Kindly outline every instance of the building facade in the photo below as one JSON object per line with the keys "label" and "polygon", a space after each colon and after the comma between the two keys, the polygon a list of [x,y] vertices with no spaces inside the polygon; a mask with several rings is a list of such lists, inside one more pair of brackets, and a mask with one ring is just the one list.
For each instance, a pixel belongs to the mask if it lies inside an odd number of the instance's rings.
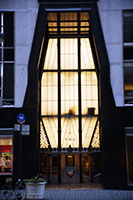
{"label": "building facade", "polygon": [[9,3],[8,0],[1,0],[0,5],[0,23],[2,39],[0,45],[1,57],[0,61],[1,81],[0,114],[1,118],[0,123],[0,155],[1,159],[0,174],[1,183],[12,176],[15,181],[18,178],[26,178],[31,177],[40,173],[45,176],[48,182],[55,183],[87,183],[100,182],[104,188],[128,188],[132,187],[133,181],[133,164],[132,160],[133,154],[132,142],[133,138],[133,123],[132,119],[133,107],[133,56],[132,52],[133,46],[133,2],[129,0],[109,0],[73,1],[75,2],[63,1],[59,1],[55,2],[51,1],[37,0],[18,1],[14,0]]}

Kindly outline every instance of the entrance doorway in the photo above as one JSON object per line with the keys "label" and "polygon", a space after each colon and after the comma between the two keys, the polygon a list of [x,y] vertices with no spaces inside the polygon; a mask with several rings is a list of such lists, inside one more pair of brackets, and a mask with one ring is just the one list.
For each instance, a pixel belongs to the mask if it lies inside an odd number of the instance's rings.
{"label": "entrance doorway", "polygon": [[99,72],[95,46],[95,40],[93,34],[89,12],[77,12],[79,11],[67,12],[48,12],[47,15],[46,29],[47,29],[44,41],[43,53],[44,57],[43,68],[41,82],[41,97],[40,136],[40,150],[41,160],[40,164],[41,173],[46,176],[47,180],[50,182],[75,183],[94,181],[94,177],[96,174],[98,178],[101,173],[100,168],[100,124],[99,101]]}
{"label": "entrance doorway", "polygon": [[[63,152],[65,153],[61,153],[61,183],[81,183],[79,182],[86,183],[100,183],[101,181],[101,154],[98,152],[89,154],[87,153],[83,153],[82,156],[77,152],[73,153],[67,153]],[[45,153],[41,153],[41,157],[40,168],[41,174],[46,178],[48,183],[57,183],[60,181],[58,180],[59,174],[59,170],[58,166],[60,166],[59,163],[59,157],[57,153],[49,154]],[[80,171],[80,155],[82,159],[81,161],[81,165],[82,171]],[[80,179],[81,176],[81,181]]]}

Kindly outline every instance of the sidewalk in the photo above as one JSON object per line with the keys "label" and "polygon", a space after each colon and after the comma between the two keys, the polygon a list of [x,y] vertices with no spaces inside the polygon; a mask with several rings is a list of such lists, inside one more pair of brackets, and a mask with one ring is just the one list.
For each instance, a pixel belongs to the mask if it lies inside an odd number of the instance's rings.
{"label": "sidewalk", "polygon": [[133,200],[133,191],[119,190],[111,190],[103,189],[101,185],[99,184],[46,184],[45,194],[44,199],[49,200],[89,200]]}
{"label": "sidewalk", "polygon": [[[133,191],[121,190],[110,190],[104,189],[98,184],[46,184],[46,186],[44,196],[44,200],[133,200]],[[2,197],[2,192],[0,189],[0,200],[4,200],[3,195]],[[14,199],[13,197],[12,199]]]}

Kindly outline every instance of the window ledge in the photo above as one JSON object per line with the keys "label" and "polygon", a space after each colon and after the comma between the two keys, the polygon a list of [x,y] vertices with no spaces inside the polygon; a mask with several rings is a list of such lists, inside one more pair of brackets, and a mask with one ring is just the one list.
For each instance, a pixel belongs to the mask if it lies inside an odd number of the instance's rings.
{"label": "window ledge", "polygon": [[124,106],[133,106],[133,104],[124,104]]}
{"label": "window ledge", "polygon": [[5,108],[10,107],[14,107],[14,105],[2,105],[1,108],[5,107],[3,108],[7,107]]}

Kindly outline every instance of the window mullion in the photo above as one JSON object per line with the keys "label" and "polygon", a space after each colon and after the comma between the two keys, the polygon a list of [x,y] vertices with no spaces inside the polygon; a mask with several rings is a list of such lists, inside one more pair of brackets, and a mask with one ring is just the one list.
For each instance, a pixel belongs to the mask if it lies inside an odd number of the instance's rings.
{"label": "window mullion", "polygon": [[[79,148],[81,152],[82,146],[82,126],[81,111],[81,70],[80,72],[81,68],[81,63],[80,54],[81,56],[80,49],[80,38],[78,38],[78,100],[79,114]],[[78,33],[80,33],[80,13],[78,13]]]}
{"label": "window mullion", "polygon": [[[4,43],[2,40],[1,45],[1,97],[3,100],[3,75],[4,61]],[[1,13],[1,33],[4,34],[4,13]]]}

